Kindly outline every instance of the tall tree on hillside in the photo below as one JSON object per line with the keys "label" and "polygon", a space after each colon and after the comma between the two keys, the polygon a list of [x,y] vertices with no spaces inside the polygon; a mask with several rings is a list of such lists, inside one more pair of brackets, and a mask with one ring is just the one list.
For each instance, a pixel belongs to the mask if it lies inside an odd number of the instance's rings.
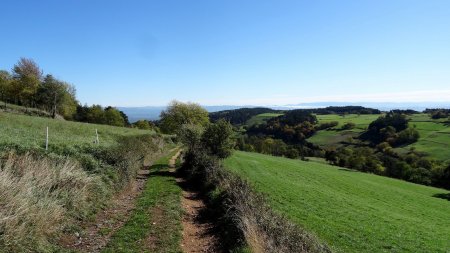
{"label": "tall tree on hillside", "polygon": [[28,105],[32,106],[34,102],[35,96],[41,80],[42,78],[42,71],[36,63],[31,59],[21,58],[15,66],[14,64],[13,71],[14,83],[12,84],[16,86],[15,93],[16,91],[21,103],[27,106]]}
{"label": "tall tree on hillside", "polygon": [[104,124],[105,120],[104,115],[104,111],[101,105],[94,105],[91,107],[89,107],[86,116],[86,121],[90,123]]}
{"label": "tall tree on hillside", "polygon": [[104,124],[116,126],[125,126],[125,122],[124,119],[121,114],[120,111],[115,108],[111,107],[107,107],[105,110],[104,114],[104,118],[105,120]]}
{"label": "tall tree on hillside", "polygon": [[79,103],[76,98],[76,90],[74,86],[68,83],[64,82],[62,82],[62,86],[64,87],[64,92],[59,104],[59,106],[57,109],[59,114],[61,114],[64,118],[69,119],[73,119],[76,113],[77,109],[77,107]]}
{"label": "tall tree on hillside", "polygon": [[38,104],[43,107],[47,111],[52,112],[53,119],[55,117],[57,112],[57,108],[61,101],[65,91],[61,81],[57,80],[51,75],[46,75],[43,81],[39,87],[37,91],[36,99]]}
{"label": "tall tree on hillside", "polygon": [[6,109],[6,104],[8,99],[8,95],[10,88],[11,80],[11,76],[8,71],[2,70],[0,70],[0,96],[1,100],[4,102],[4,106]]}
{"label": "tall tree on hillside", "polygon": [[76,111],[77,101],[76,102],[75,88],[71,85],[59,80],[58,80],[51,75],[46,75],[43,81],[39,86],[36,96],[36,101],[38,105],[43,107],[47,111],[52,113],[53,118],[55,118],[56,114],[60,114],[67,119],[71,119]]}
{"label": "tall tree on hillside", "polygon": [[182,125],[187,124],[206,126],[209,122],[208,112],[198,104],[194,103],[184,103],[176,101],[172,101],[166,110],[162,111],[160,116],[161,120],[161,130],[165,133],[176,133],[180,130]]}

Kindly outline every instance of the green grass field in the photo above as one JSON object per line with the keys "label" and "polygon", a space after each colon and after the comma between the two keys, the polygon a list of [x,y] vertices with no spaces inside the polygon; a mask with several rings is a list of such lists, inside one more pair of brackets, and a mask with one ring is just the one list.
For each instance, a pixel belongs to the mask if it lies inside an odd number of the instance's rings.
{"label": "green grass field", "polygon": [[[321,123],[336,121],[339,123],[335,128],[329,129],[319,131],[307,140],[320,146],[339,145],[343,142],[348,142],[351,138],[355,138],[366,129],[369,124],[380,116],[379,114],[373,115],[363,115],[351,114],[342,116],[335,114],[328,115],[317,115],[317,118],[320,124]],[[355,123],[355,128],[350,130],[341,130],[341,128],[344,124],[350,122]]]}
{"label": "green grass field", "polygon": [[[419,132],[420,136],[419,140],[415,143],[395,149],[401,153],[406,152],[412,147],[434,159],[442,161],[450,161],[450,123],[445,119],[435,120],[431,119],[429,115],[425,114],[417,114],[409,116],[410,120],[409,125],[416,128]],[[307,140],[313,143],[323,146],[333,145],[337,146],[344,142],[348,142],[349,139],[357,137],[360,133],[364,131],[371,122],[381,115],[355,115],[351,114],[344,117],[337,115],[317,115],[319,123],[335,121],[339,122],[338,126],[332,129],[319,131]],[[347,122],[351,122],[357,124],[354,129],[342,131],[338,129]]]}
{"label": "green grass field", "polygon": [[95,130],[98,130],[100,146],[108,146],[116,143],[119,137],[145,134],[152,133],[151,131],[120,127],[109,126],[59,120],[48,118],[23,115],[0,112],[0,145],[7,146],[14,145],[26,149],[45,149],[45,145],[46,127],[49,126],[49,150],[53,151],[57,149],[68,148],[76,148],[77,146],[98,145],[94,143],[96,136]]}
{"label": "green grass field", "polygon": [[364,115],[350,114],[343,116],[342,116],[335,114],[331,114],[327,115],[316,115],[317,118],[319,123],[329,122],[333,121],[337,121],[339,123],[337,127],[335,129],[342,127],[345,123],[350,122],[354,123],[356,125],[354,131],[362,131],[366,130],[366,129],[369,124],[380,116],[379,114],[372,114]]}
{"label": "green grass field", "polygon": [[450,161],[450,122],[446,122],[446,119],[434,120],[429,117],[429,115],[423,114],[420,114],[411,116],[409,124],[414,127],[419,131],[420,137],[417,142],[402,148],[398,148],[399,151],[403,151],[407,150],[413,146],[417,151],[422,152],[428,155],[432,158],[439,160],[446,161]]}
{"label": "green grass field", "polygon": [[247,121],[245,125],[250,126],[258,124],[262,124],[263,123],[269,119],[282,115],[284,114],[278,113],[262,113],[264,114],[259,114],[255,116],[254,116]]}
{"label": "green grass field", "polygon": [[450,200],[437,197],[448,196],[449,191],[410,183],[390,178],[352,171],[338,167],[312,162],[307,162],[253,153],[235,152],[236,153],[225,161],[225,166],[250,181],[257,189],[267,195],[274,209],[317,235],[337,252],[450,252]]}

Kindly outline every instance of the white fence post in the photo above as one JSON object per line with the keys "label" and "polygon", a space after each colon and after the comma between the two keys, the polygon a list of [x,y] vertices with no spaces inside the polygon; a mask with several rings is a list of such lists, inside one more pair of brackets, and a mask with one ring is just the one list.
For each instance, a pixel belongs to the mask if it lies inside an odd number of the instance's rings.
{"label": "white fence post", "polygon": [[49,135],[48,130],[48,125],[46,128],[46,143],[45,148],[46,152],[48,149],[48,139]]}
{"label": "white fence post", "polygon": [[96,143],[99,144],[99,138],[97,129],[95,129],[96,133]]}

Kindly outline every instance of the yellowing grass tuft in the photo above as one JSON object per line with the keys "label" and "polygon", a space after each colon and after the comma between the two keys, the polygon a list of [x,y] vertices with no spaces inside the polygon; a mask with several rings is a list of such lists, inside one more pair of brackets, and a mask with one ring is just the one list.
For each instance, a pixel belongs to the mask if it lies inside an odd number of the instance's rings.
{"label": "yellowing grass tuft", "polygon": [[70,224],[70,220],[78,216],[83,216],[90,207],[90,200],[93,188],[101,187],[101,182],[98,177],[89,175],[80,167],[78,163],[68,159],[57,161],[52,161],[47,158],[36,158],[29,154],[23,155],[17,155],[11,152],[0,165],[0,247],[9,252],[19,252],[32,250],[41,251],[49,250],[48,238],[54,238],[63,228],[63,224]]}

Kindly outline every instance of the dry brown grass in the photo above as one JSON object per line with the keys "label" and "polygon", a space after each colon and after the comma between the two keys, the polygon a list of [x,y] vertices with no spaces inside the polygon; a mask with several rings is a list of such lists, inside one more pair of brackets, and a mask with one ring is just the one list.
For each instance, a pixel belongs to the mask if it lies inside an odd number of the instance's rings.
{"label": "dry brown grass", "polygon": [[49,160],[49,158],[37,157],[29,154],[21,155],[11,153],[2,159],[0,166],[0,247],[7,252],[21,252],[34,251],[45,252],[51,250],[51,242],[63,228],[76,218],[81,218],[89,212],[93,204],[92,200],[98,197],[93,195],[101,194],[102,183],[99,177],[87,174],[78,163],[70,159]]}
{"label": "dry brown grass", "polygon": [[228,197],[228,204],[231,215],[242,232],[249,247],[256,253],[268,252],[279,253],[304,252],[331,252],[329,248],[318,240],[315,236],[304,229],[294,224],[272,210],[264,196],[256,192],[248,182],[222,168],[218,167],[213,175],[220,189],[225,192]]}

